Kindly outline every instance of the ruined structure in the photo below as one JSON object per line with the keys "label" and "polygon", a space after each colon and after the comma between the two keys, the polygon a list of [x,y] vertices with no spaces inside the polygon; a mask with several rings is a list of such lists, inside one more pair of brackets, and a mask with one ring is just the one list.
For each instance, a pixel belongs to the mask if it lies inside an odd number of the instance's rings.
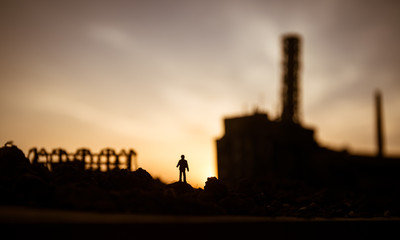
{"label": "ruined structure", "polygon": [[27,157],[32,164],[43,164],[51,170],[57,165],[72,162],[84,169],[93,170],[108,171],[114,169],[126,169],[130,171],[138,169],[137,160],[137,154],[133,149],[125,150],[121,150],[118,154],[114,149],[108,148],[104,148],[98,154],[92,153],[89,149],[83,148],[78,149],[75,153],[67,153],[67,151],[61,148],[57,148],[49,152],[42,148],[38,151],[37,147],[29,150]]}
{"label": "ruined structure", "polygon": [[[380,166],[375,166],[376,157],[370,156],[359,156],[351,155],[346,152],[339,152],[319,146],[314,137],[314,129],[306,128],[301,122],[299,105],[300,99],[300,86],[299,82],[301,43],[300,37],[296,35],[288,35],[283,38],[283,69],[281,102],[282,108],[281,115],[275,119],[270,119],[267,113],[255,111],[254,114],[224,119],[225,135],[216,141],[217,149],[218,177],[229,184],[236,184],[242,179],[253,179],[269,177],[287,178],[332,179],[339,175],[346,179],[359,180],[361,176],[368,176],[375,169],[380,169],[379,175],[394,169],[400,170],[400,159],[391,158],[380,159]],[[383,154],[383,147],[381,105],[380,94],[376,94],[377,120],[377,134],[378,156],[382,158]]]}

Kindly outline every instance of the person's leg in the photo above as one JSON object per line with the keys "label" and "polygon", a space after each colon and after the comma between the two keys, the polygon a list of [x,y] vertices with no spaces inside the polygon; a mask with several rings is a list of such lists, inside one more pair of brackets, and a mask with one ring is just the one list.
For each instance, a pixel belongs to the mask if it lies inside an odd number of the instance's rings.
{"label": "person's leg", "polygon": [[185,170],[181,173],[183,173],[184,181],[186,184],[186,171]]}
{"label": "person's leg", "polygon": [[183,181],[182,180],[182,171],[180,171],[179,176],[179,182]]}

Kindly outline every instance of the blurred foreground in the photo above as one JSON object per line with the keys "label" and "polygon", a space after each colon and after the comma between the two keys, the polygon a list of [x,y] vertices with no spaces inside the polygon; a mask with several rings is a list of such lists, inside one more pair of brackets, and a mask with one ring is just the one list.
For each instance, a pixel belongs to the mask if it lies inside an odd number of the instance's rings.
{"label": "blurred foreground", "polygon": [[22,207],[0,207],[0,231],[10,239],[19,239],[37,237],[41,239],[90,239],[127,239],[142,237],[149,239],[172,236],[179,239],[189,238],[196,239],[243,237],[249,238],[262,236],[274,239],[377,239],[394,237],[400,224],[400,218],[355,218],[351,219],[341,218],[316,218],[310,219],[290,217],[265,217],[221,215],[217,216],[193,216],[126,214],[120,213],[98,213],[79,211],[51,210],[47,209],[37,209]]}

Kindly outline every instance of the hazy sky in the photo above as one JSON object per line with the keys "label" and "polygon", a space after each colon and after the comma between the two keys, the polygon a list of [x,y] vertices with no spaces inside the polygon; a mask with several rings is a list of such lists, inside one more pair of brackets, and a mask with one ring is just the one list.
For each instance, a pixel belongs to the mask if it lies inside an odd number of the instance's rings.
{"label": "hazy sky", "polygon": [[389,154],[400,154],[400,1],[339,0],[335,1],[258,1],[254,0],[196,1],[37,1],[0,1],[0,112],[0,143],[11,140],[25,151],[34,146],[48,148],[63,147],[72,152],[81,147],[88,147],[97,153],[102,147],[133,148],[138,152],[139,165],[152,174],[168,182],[177,179],[178,171],[175,167],[181,154],[186,154],[191,170],[187,179],[195,186],[203,187],[207,177],[215,175],[215,139],[223,135],[222,117],[251,113],[256,105],[274,118],[280,113],[280,92],[282,72],[281,39],[284,33],[299,33],[302,37],[301,108],[303,124],[316,128],[316,136],[321,144],[339,149],[346,148],[353,152],[375,153],[373,92],[379,88],[383,94],[386,149]]}

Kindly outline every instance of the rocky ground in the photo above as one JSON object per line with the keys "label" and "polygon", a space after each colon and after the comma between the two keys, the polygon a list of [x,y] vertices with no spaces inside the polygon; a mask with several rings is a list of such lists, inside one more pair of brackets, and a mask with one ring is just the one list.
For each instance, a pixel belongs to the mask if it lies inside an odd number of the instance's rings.
{"label": "rocky ground", "polygon": [[152,177],[146,170],[140,168],[136,171],[132,172],[122,169],[104,172],[84,170],[79,162],[72,162],[54,166],[52,172],[40,164],[32,165],[24,155],[22,151],[15,146],[8,146],[0,149],[0,204],[4,206],[26,206],[36,208],[79,210],[101,212],[147,214],[178,215],[238,215],[267,216],[271,217],[280,216],[311,218],[319,217],[328,218],[342,217],[346,218],[369,217],[383,217],[387,218],[400,216],[400,193],[393,188],[382,190],[377,189],[363,190],[348,188],[337,188],[333,186],[315,186],[311,184],[307,184],[299,180],[267,179],[256,181],[243,181],[235,187],[229,187],[221,181],[214,177],[208,178],[203,189],[192,188],[189,184],[181,183],[166,184]]}

